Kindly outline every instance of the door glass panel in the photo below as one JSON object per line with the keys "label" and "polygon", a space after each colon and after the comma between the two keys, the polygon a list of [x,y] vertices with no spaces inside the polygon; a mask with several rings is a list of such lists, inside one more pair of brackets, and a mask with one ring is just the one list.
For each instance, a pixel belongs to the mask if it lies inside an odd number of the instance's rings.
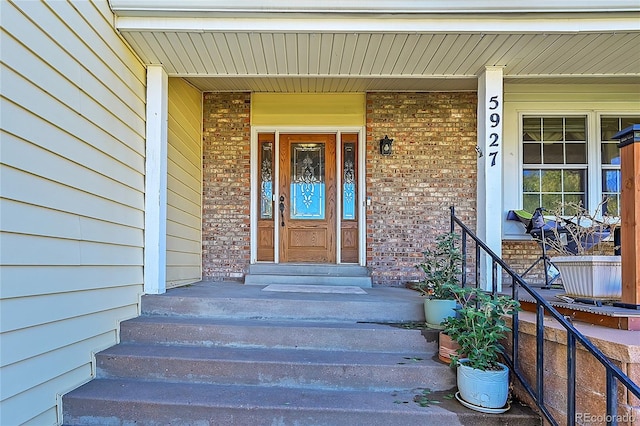
{"label": "door glass panel", "polygon": [[343,150],[343,177],[342,212],[343,220],[352,220],[356,219],[355,206],[356,205],[355,198],[355,143],[345,143]]}
{"label": "door glass panel", "polygon": [[325,144],[309,143],[292,143],[291,148],[291,177],[290,200],[290,219],[321,220],[325,218]]}
{"label": "door glass panel", "polygon": [[273,143],[269,142],[261,143],[261,176],[260,199],[260,219],[273,219],[273,203],[272,199],[273,193]]}

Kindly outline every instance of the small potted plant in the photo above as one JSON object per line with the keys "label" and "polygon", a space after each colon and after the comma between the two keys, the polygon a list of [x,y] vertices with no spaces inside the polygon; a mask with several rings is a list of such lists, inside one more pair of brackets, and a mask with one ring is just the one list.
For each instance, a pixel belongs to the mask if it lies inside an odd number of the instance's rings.
{"label": "small potted plant", "polygon": [[614,254],[613,231],[617,225],[617,220],[602,214],[607,200],[603,200],[597,207],[593,214],[580,203],[562,203],[551,213],[555,218],[555,225],[551,229],[552,237],[539,242],[543,243],[560,254],[551,258],[554,265],[558,268],[566,295],[593,298],[619,299],[622,293],[621,266],[621,256]]}
{"label": "small potted plant", "polygon": [[444,322],[444,332],[460,345],[459,353],[464,353],[465,358],[452,357],[452,366],[457,367],[457,378],[458,392],[456,396],[466,407],[486,412],[504,412],[509,392],[509,371],[507,366],[498,361],[504,349],[500,342],[509,330],[504,317],[519,309],[519,302],[507,296],[493,296],[480,289],[467,287],[452,289],[458,304],[457,315],[447,318]]}
{"label": "small potted plant", "polygon": [[417,290],[425,297],[424,304],[426,322],[429,327],[442,330],[441,322],[446,318],[455,314],[456,303],[452,289],[459,287],[460,283],[462,256],[460,248],[455,244],[459,237],[456,233],[447,233],[437,236],[435,246],[424,251],[424,261],[415,267],[424,272],[424,278],[412,287]]}

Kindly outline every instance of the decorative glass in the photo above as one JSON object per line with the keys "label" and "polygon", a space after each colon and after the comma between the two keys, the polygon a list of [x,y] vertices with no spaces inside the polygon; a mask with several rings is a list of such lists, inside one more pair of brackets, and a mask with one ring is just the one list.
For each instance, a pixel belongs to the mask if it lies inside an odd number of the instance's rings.
{"label": "decorative glass", "polygon": [[273,142],[265,142],[261,144],[261,167],[260,174],[261,178],[260,189],[260,219],[273,219]]}
{"label": "decorative glass", "polygon": [[355,194],[356,190],[355,173],[355,163],[356,159],[354,143],[345,143],[343,147],[343,174],[342,207],[342,216],[343,220],[352,220],[356,219],[356,199]]}
{"label": "decorative glass", "polygon": [[291,167],[290,212],[291,219],[321,220],[325,218],[325,144],[307,143],[293,143],[291,147]]}

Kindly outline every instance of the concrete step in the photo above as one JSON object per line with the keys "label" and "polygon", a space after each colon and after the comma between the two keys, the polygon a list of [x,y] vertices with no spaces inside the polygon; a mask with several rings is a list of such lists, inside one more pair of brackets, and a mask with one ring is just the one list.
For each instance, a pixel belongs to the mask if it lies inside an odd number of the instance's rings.
{"label": "concrete step", "polygon": [[273,274],[257,275],[245,275],[244,285],[251,285],[285,284],[292,285],[314,285],[337,286],[353,286],[365,288],[372,288],[372,281],[370,277],[356,276],[346,277],[348,276],[301,275],[277,275]]}
{"label": "concrete step", "polygon": [[195,317],[181,318],[166,316],[143,316],[121,323],[120,340],[124,343],[156,343],[166,345],[198,345],[208,347],[275,348],[319,349],[328,350],[409,353],[420,352],[435,353],[437,349],[437,330],[408,329],[384,324],[360,323],[258,320],[237,320],[202,318]]}
{"label": "concrete step", "polygon": [[445,364],[428,358],[424,351],[406,354],[375,352],[362,352],[297,349],[232,348],[222,347],[213,348],[190,346],[167,346],[143,344],[120,344],[99,353],[96,357],[98,378],[127,378],[131,379],[197,383],[275,386],[313,389],[384,390],[405,389],[422,386],[435,390],[446,390],[455,387],[455,372]]}
{"label": "concrete step", "polygon": [[292,291],[268,291],[271,286],[251,286],[227,283],[203,283],[196,285],[175,289],[162,295],[145,295],[142,300],[142,314],[147,315],[171,315],[187,317],[239,319],[260,319],[312,321],[377,322],[401,322],[424,321],[423,299],[414,291],[401,288],[381,288],[359,289],[362,293],[321,293],[314,290],[304,291],[305,287],[290,287]]}
{"label": "concrete step", "polygon": [[360,391],[305,389],[258,386],[237,386],[190,383],[174,383],[120,379],[108,380],[95,380],[65,396],[63,421],[65,425],[92,425],[111,426],[129,424],[144,426],[171,425],[214,425],[237,426],[306,425],[400,426],[420,424],[446,426],[460,425],[489,426],[500,425],[526,426],[541,425],[540,419],[528,409],[516,404],[505,414],[482,414],[465,408],[451,397],[453,391],[436,392],[429,395],[429,399],[437,402],[423,408],[413,401],[414,396],[422,393],[421,389],[402,391]]}
{"label": "concrete step", "polygon": [[334,276],[357,277],[369,277],[369,272],[366,267],[357,265],[317,264],[312,264],[308,263],[298,264],[284,263],[286,264],[260,263],[256,263],[249,266],[249,274],[274,275],[317,275]]}
{"label": "concrete step", "polygon": [[366,288],[372,288],[372,281],[368,269],[364,267],[357,265],[297,264],[271,264],[262,263],[251,265],[244,281],[245,285],[265,285],[274,284],[307,285],[348,286],[354,286]]}

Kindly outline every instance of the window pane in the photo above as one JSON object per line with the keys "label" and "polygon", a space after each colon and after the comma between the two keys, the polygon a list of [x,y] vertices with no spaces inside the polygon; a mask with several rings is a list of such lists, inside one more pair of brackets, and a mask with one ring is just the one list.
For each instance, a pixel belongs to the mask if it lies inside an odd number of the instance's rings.
{"label": "window pane", "polygon": [[325,148],[324,144],[304,143],[295,143],[291,145],[291,177],[290,200],[290,219],[315,219],[320,220],[325,218]]}
{"label": "window pane", "polygon": [[523,192],[540,192],[540,170],[523,170]]}
{"label": "window pane", "polygon": [[635,124],[640,124],[640,116],[636,116],[634,117],[622,117],[621,120],[621,124],[619,130],[622,130]]}
{"label": "window pane", "polygon": [[565,120],[565,136],[564,140],[569,141],[586,141],[586,117],[567,117]]}
{"label": "window pane", "polygon": [[541,141],[541,118],[537,117],[523,117],[523,141]]}
{"label": "window pane", "polygon": [[558,143],[546,144],[546,142],[543,146],[544,158],[544,164],[564,164],[564,160],[563,143]]}
{"label": "window pane", "polygon": [[547,209],[550,210],[556,209],[560,203],[561,205],[562,199],[562,195],[560,194],[542,194],[542,206]]}
{"label": "window pane", "polygon": [[569,195],[565,195],[564,200],[565,204],[571,204],[576,206],[583,205],[584,207],[584,196],[581,194],[567,194]]}
{"label": "window pane", "polygon": [[616,194],[603,194],[603,197],[606,197],[606,201],[603,204],[602,211],[603,215],[615,216],[619,216],[620,212],[619,207],[619,196]]}
{"label": "window pane", "polygon": [[602,191],[605,193],[609,193],[613,192],[616,193],[620,191],[620,170],[602,170]]}
{"label": "window pane", "polygon": [[603,141],[612,140],[612,137],[618,132],[619,120],[617,117],[601,117],[601,140]]}
{"label": "window pane", "polygon": [[602,143],[601,148],[601,152],[602,164],[620,165],[620,149],[617,147],[617,143]]}
{"label": "window pane", "polygon": [[345,143],[343,147],[343,179],[342,202],[342,212],[343,220],[351,220],[356,219],[356,197],[355,174],[355,163],[356,159],[355,152],[355,143]]}
{"label": "window pane", "polygon": [[566,164],[586,164],[586,144],[582,143],[568,143],[565,145],[566,155]]}
{"label": "window pane", "polygon": [[541,187],[542,192],[561,192],[562,188],[562,174],[561,170],[542,170],[541,173],[542,189]]}
{"label": "window pane", "polygon": [[273,146],[272,142],[261,142],[260,149],[261,166],[260,177],[261,181],[260,186],[260,219],[269,219],[273,218],[273,187],[273,166],[272,162],[273,154]]}
{"label": "window pane", "polygon": [[584,177],[585,170],[564,170],[564,192],[576,192],[583,193],[585,192]]}
{"label": "window pane", "polygon": [[541,164],[542,160],[541,153],[541,145],[538,143],[524,143],[523,146],[523,162],[526,164]]}
{"label": "window pane", "polygon": [[563,117],[556,117],[550,118],[546,117],[548,118],[543,118],[543,141],[563,141]]}
{"label": "window pane", "polygon": [[540,202],[540,198],[538,194],[524,194],[523,197],[523,209],[528,212],[532,213],[536,210],[535,209],[541,206]]}

